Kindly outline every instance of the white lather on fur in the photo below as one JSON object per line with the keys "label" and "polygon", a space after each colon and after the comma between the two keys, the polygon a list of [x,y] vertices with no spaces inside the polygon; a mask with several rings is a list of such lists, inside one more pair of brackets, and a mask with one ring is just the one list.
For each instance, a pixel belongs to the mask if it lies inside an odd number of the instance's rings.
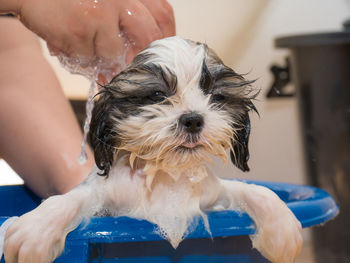
{"label": "white lather on fur", "polygon": [[204,45],[174,37],[157,41],[137,56],[129,67],[117,76],[103,90],[94,110],[90,136],[95,153],[97,167],[84,182],[66,194],[48,198],[39,207],[16,220],[7,231],[4,250],[6,263],[51,263],[63,250],[66,235],[84,220],[106,209],[113,215],[146,219],[158,225],[162,235],[176,248],[183,238],[194,217],[202,216],[206,222],[205,210],[242,210],[248,213],[255,222],[257,231],[251,238],[254,246],[267,258],[274,263],[292,263],[300,251],[302,243],[300,223],[276,194],[264,187],[231,180],[224,180],[207,172],[206,166],[211,154],[226,159],[226,149],[232,150],[232,161],[243,170],[247,170],[246,162],[248,158],[247,143],[249,135],[249,122],[248,111],[255,108],[251,103],[249,82],[224,65],[214,52]]}

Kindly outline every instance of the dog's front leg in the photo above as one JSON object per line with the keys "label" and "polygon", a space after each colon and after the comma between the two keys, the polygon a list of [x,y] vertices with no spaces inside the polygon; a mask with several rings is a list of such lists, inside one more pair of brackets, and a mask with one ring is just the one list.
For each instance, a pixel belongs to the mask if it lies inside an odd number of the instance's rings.
{"label": "dog's front leg", "polygon": [[4,249],[4,254],[6,263],[47,263],[51,262],[60,255],[64,248],[65,240],[67,234],[78,226],[85,217],[90,217],[100,209],[104,201],[103,190],[103,186],[105,178],[92,173],[84,182],[69,192],[63,195],[53,196],[44,201],[37,208],[30,212],[25,214],[16,220],[9,228],[6,233]]}
{"label": "dog's front leg", "polygon": [[238,207],[249,214],[256,224],[256,234],[251,236],[253,246],[259,250],[264,256],[274,263],[292,263],[300,251],[302,246],[301,225],[294,215],[282,200],[272,191],[265,187],[237,181],[220,180],[223,187],[221,194],[218,201],[229,204],[233,207]]}

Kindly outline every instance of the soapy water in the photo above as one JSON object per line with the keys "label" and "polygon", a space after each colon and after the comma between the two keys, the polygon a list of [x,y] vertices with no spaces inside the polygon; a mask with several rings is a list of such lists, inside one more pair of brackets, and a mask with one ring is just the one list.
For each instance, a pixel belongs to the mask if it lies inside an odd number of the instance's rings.
{"label": "soapy water", "polygon": [[[91,82],[90,87],[88,93],[88,97],[86,105],[86,118],[84,123],[83,132],[83,139],[81,145],[81,153],[78,159],[79,164],[84,164],[87,160],[88,156],[86,150],[87,135],[89,131],[89,127],[92,115],[92,111],[94,106],[94,95],[97,93],[98,89],[96,84],[102,79],[103,81],[108,83],[115,75],[121,71],[126,68],[126,56],[129,46],[134,44],[125,42],[124,47],[124,52],[120,55],[116,57],[112,60],[107,60],[100,58],[95,57],[91,58],[83,58],[69,57],[62,53],[59,54],[55,53],[51,53],[57,57],[63,67],[72,74],[76,74],[81,75],[85,77]],[[124,33],[118,35],[119,39],[125,37]]]}

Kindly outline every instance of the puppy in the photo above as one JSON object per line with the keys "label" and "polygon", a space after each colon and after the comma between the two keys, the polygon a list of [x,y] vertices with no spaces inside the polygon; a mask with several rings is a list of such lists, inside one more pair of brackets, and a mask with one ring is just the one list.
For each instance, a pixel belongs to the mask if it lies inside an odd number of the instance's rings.
{"label": "puppy", "polygon": [[250,128],[249,111],[257,111],[251,101],[255,95],[248,81],[228,67],[206,45],[175,37],[154,42],[134,59],[130,66],[118,75],[98,93],[90,127],[90,139],[94,152],[97,167],[82,184],[66,194],[48,198],[39,207],[16,220],[7,231],[5,243],[5,262],[38,263],[51,262],[63,251],[66,235],[75,228],[85,219],[107,210],[113,216],[126,216],[148,220],[158,226],[160,234],[176,248],[186,234],[187,229],[195,217],[201,216],[207,223],[205,211],[214,210],[242,210],[248,213],[256,225],[256,234],[251,236],[253,246],[274,263],[292,263],[299,252],[302,244],[300,223],[276,194],[264,187],[231,180],[223,180],[208,172],[206,168],[212,154],[226,160],[226,149],[230,150],[232,162],[243,171],[249,171],[247,163],[249,158],[248,143]]}

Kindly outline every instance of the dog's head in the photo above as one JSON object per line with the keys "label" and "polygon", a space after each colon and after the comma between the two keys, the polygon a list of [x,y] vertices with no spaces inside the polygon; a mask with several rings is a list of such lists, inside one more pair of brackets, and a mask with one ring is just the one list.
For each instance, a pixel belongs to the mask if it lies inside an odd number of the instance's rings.
{"label": "dog's head", "polygon": [[201,160],[208,159],[210,154],[226,158],[226,148],[231,148],[231,161],[244,172],[249,170],[247,163],[249,158],[248,143],[250,129],[249,110],[256,110],[251,100],[256,95],[252,93],[251,83],[225,65],[207,45],[175,37],[154,41],[147,49],[136,56],[131,64],[100,91],[92,115],[89,137],[94,151],[97,166],[107,175],[119,150],[129,151],[132,161],[136,158],[155,163],[162,169],[166,167],[187,167]]}

